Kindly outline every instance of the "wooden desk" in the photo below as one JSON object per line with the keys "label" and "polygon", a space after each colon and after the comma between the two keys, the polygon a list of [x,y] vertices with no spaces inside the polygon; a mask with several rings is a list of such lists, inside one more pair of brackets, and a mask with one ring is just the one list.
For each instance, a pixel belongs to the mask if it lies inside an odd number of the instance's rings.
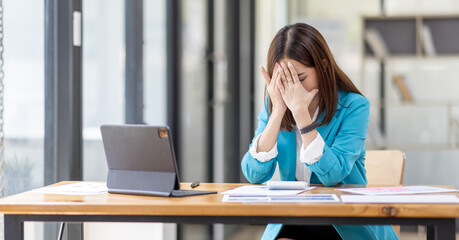
{"label": "wooden desk", "polygon": [[[12,240],[23,239],[23,221],[55,221],[78,222],[92,221],[105,222],[166,222],[211,224],[215,223],[238,224],[258,224],[277,223],[311,225],[328,225],[333,224],[350,225],[381,224],[388,225],[392,224],[405,225],[428,225],[428,239],[435,239],[450,240],[455,239],[455,222],[459,215],[459,204],[354,204],[332,203],[284,203],[280,204],[268,203],[245,204],[241,203],[223,203],[221,194],[174,198],[110,194],[89,195],[85,196],[54,195],[32,192],[25,192],[19,194],[0,199],[0,212],[5,213],[5,239]],[[214,190],[219,192],[243,185],[235,184],[202,183],[196,190]],[[338,195],[348,194],[331,188],[317,187],[308,193],[334,193]],[[189,184],[182,184],[184,189],[189,188]],[[60,184],[67,184],[73,182],[61,182]]]}

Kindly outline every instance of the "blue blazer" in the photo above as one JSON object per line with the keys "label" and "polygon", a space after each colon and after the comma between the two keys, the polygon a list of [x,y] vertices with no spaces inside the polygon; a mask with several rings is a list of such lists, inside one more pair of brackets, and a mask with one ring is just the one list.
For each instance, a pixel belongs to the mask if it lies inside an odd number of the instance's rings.
{"label": "blue blazer", "polygon": [[[319,161],[309,166],[311,173],[310,184],[322,184],[326,186],[334,186],[338,184],[367,184],[366,172],[364,164],[365,156],[365,142],[369,118],[369,101],[360,94],[339,91],[338,95],[339,101],[336,112],[329,124],[320,126],[317,129],[325,143],[323,154]],[[278,156],[269,161],[262,163],[252,157],[248,151],[241,161],[242,172],[249,182],[255,184],[263,183],[271,179],[278,164],[281,181],[294,181],[296,168],[296,138],[295,131],[280,131],[277,140]],[[391,226],[364,225],[360,226],[352,225],[333,225],[337,231],[344,240],[393,239],[399,239]],[[282,224],[268,224],[261,240],[270,240],[276,237],[282,228]],[[255,137],[264,131],[270,117],[264,107],[258,115],[258,126],[255,132]],[[323,120],[324,114],[319,115],[319,121]]]}

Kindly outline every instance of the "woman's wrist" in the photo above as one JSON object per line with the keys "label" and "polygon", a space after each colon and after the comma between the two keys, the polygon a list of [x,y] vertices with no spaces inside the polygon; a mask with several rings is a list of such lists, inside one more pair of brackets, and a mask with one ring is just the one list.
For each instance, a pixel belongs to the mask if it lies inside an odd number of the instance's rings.
{"label": "woman's wrist", "polygon": [[276,111],[275,113],[274,108],[270,116],[267,124],[261,136],[260,135],[259,141],[257,147],[257,152],[269,152],[273,147],[275,145],[282,121],[283,115],[281,115]]}
{"label": "woman's wrist", "polygon": [[311,117],[309,114],[308,107],[301,106],[299,107],[294,108],[296,109],[292,109],[292,114],[297,124],[298,128],[300,128],[304,127],[312,123]]}
{"label": "woman's wrist", "polygon": [[295,107],[291,109],[292,113],[295,117],[296,114],[297,116],[301,115],[305,113],[308,113],[308,109],[309,105],[308,107],[309,104],[307,104],[303,105],[295,106]]}
{"label": "woman's wrist", "polygon": [[273,106],[272,113],[272,115],[276,116],[280,117],[278,116],[283,117],[284,115],[286,110],[284,110],[277,108]]}
{"label": "woman's wrist", "polygon": [[313,131],[301,135],[302,140],[303,142],[303,146],[305,150],[316,138],[318,134],[319,134],[317,130],[313,130]]}

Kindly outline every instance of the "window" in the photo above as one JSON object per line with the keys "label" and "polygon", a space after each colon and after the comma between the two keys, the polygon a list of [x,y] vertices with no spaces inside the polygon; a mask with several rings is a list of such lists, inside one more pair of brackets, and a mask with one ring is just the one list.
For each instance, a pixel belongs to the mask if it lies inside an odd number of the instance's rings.
{"label": "window", "polygon": [[4,103],[5,157],[4,171],[5,175],[5,195],[9,195],[43,186],[44,178],[43,168],[44,162],[44,149],[43,144],[44,132],[44,1],[29,0],[19,1],[10,0],[4,2],[4,39]]}
{"label": "window", "polygon": [[104,151],[102,144],[99,126],[103,124],[122,124],[124,121],[124,55],[124,1],[120,0],[100,0],[96,1],[83,1],[83,38],[83,179],[105,181],[108,169],[106,163]]}

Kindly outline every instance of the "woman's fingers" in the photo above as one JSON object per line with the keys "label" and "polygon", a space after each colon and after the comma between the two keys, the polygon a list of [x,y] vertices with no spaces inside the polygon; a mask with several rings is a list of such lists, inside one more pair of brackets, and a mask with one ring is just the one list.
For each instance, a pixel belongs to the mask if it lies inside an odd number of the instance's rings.
{"label": "woman's fingers", "polygon": [[275,73],[276,74],[276,78],[277,76],[278,72],[279,74],[278,69],[280,65],[276,62],[276,63],[273,69],[273,77]]}
{"label": "woman's fingers", "polygon": [[278,67],[279,74],[281,78],[281,80],[280,78],[282,84],[287,84],[286,81],[287,81],[287,77],[285,72],[281,66]]}
{"label": "woman's fingers", "polygon": [[288,85],[286,73],[285,72],[281,66],[280,65],[278,69],[280,77],[279,81],[280,79],[280,84],[281,84],[285,92],[288,88]]}
{"label": "woman's fingers", "polygon": [[260,66],[260,71],[265,81],[267,86],[269,86],[269,84],[271,80],[271,79],[263,66]]}
{"label": "woman's fingers", "polygon": [[279,75],[276,79],[277,87],[282,95],[284,94],[285,89],[281,80],[281,76]]}
{"label": "woman's fingers", "polygon": [[299,80],[298,75],[293,65],[289,62],[288,63],[288,67],[292,76],[293,80],[294,83],[298,84],[300,83]]}
{"label": "woman's fingers", "polygon": [[286,78],[287,82],[293,83],[293,80],[290,72],[288,68],[285,64],[285,63],[282,62],[281,65]]}
{"label": "woman's fingers", "polygon": [[260,71],[268,87],[270,83],[276,84],[275,83],[275,81],[271,81],[271,80],[275,80],[277,78],[279,70],[278,72],[279,63],[278,65],[277,61],[273,69],[273,73],[272,76],[269,76],[269,75],[265,68],[262,66],[258,67],[260,68]]}
{"label": "woman's fingers", "polygon": [[276,63],[273,69],[273,73],[271,79],[274,80],[273,82],[275,86],[275,81],[279,75],[278,66],[279,66],[278,63]]}

